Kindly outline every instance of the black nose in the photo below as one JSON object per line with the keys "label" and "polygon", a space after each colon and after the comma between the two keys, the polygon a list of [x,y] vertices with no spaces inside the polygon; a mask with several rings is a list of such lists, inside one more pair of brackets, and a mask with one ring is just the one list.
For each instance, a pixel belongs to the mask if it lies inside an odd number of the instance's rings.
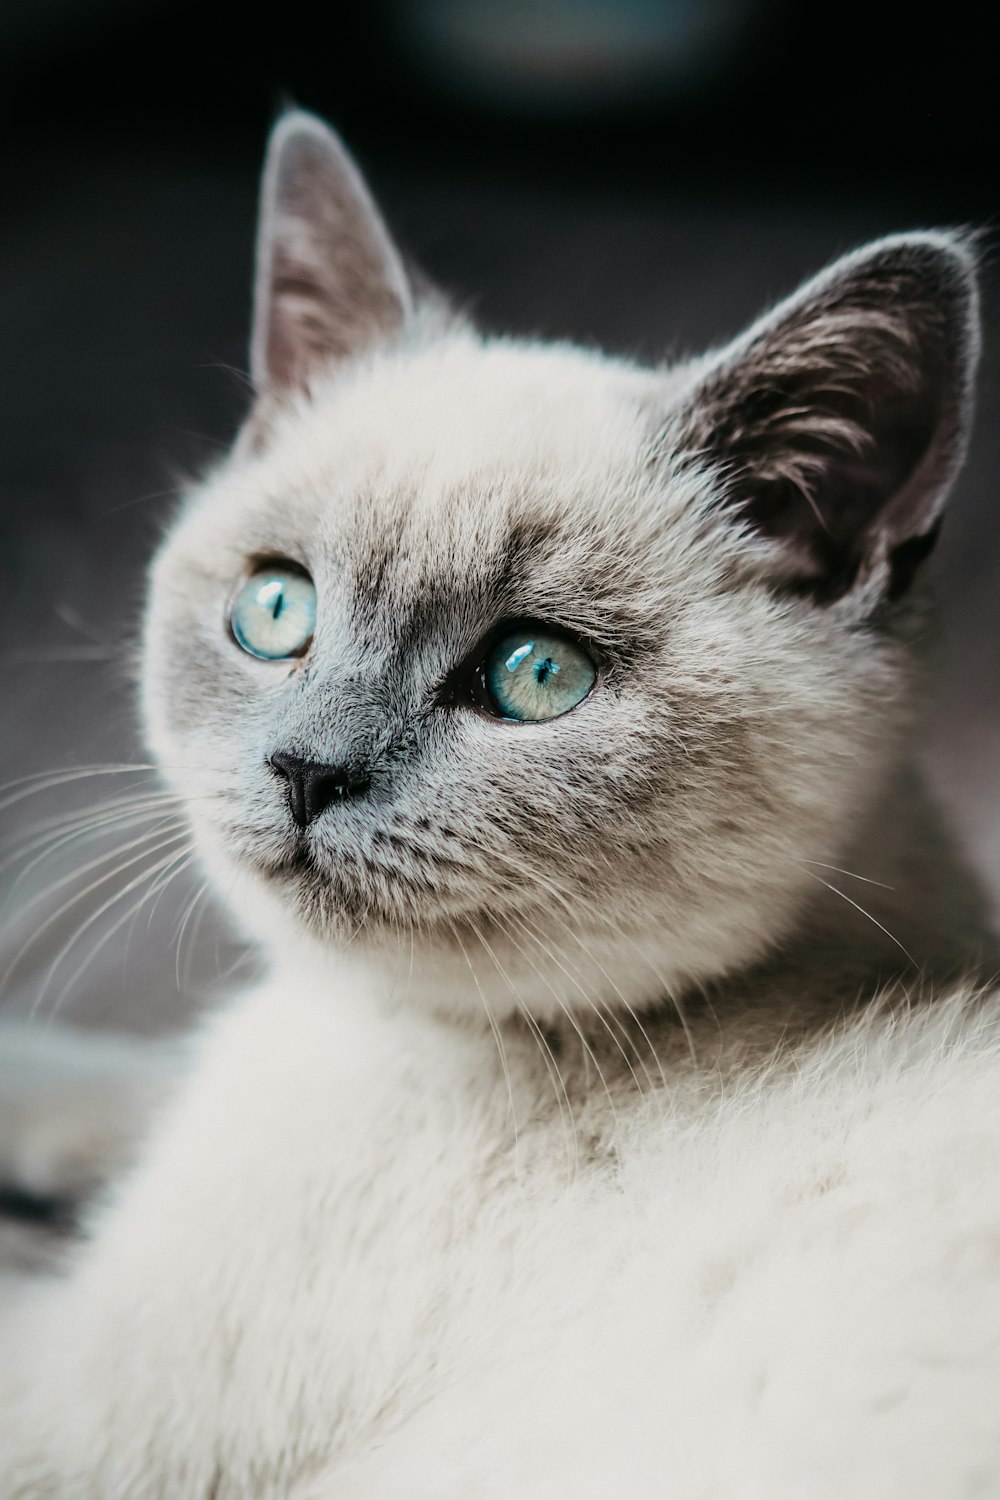
{"label": "black nose", "polygon": [[312,762],[286,752],[276,752],[269,759],[270,767],[287,779],[289,790],[289,806],[294,822],[303,829],[322,813],[333,800],[345,800],[364,791],[370,782],[367,776],[348,767]]}

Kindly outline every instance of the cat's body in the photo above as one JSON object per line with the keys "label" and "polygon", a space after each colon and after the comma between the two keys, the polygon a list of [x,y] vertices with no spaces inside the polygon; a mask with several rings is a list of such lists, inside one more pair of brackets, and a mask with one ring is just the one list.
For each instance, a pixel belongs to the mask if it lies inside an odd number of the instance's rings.
{"label": "cat's body", "polygon": [[268,987],[211,1025],[194,1078],[172,1108],[121,1206],[111,1211],[72,1282],[42,1286],[22,1310],[23,1337],[8,1328],[0,1421],[8,1495],[286,1497],[658,1495],[744,1497],[993,1495],[999,1473],[996,1387],[1000,1310],[995,1181],[1000,1040],[996,1011],[941,996],[933,1009],[904,1003],[860,1018],[834,1040],[802,1039],[787,995],[748,1014],[736,994],[681,1028],[653,1022],[628,1051],[640,1085],[607,1035],[557,1057],[567,1096],[561,1106],[528,1028],[505,1027],[506,1078],[491,1036],[422,1017],[385,1016],[355,974],[311,992]]}
{"label": "cat's body", "polygon": [[[0,1494],[7,1500],[441,1500],[614,1495],[704,1500],[995,1495],[1000,1489],[1000,1088],[1000,1009],[966,977],[989,949],[987,925],[908,764],[920,608],[909,590],[961,454],[976,342],[969,252],[948,235],[901,236],[846,260],[723,354],[666,374],[567,349],[484,341],[430,303],[421,307],[351,164],[316,122],[296,116],[279,127],[266,182],[254,373],[263,396],[233,459],[191,499],[154,569],[144,680],[148,734],[219,889],[271,958],[270,978],[205,1024],[185,1077],[66,1278],[19,1286],[0,1322]],[[550,643],[521,704],[586,683],[554,713],[497,712],[488,662],[521,671],[514,629]],[[318,597],[314,634],[287,634]]]}

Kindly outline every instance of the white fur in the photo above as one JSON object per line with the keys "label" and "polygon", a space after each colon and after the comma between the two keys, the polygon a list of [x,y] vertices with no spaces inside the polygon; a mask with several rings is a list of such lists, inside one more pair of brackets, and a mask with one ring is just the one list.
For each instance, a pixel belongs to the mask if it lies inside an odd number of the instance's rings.
{"label": "white fur", "polygon": [[930,1011],[873,1011],[835,1038],[750,1062],[707,1024],[695,1030],[695,1063],[678,1046],[665,1058],[669,1087],[643,1096],[618,1080],[614,1129],[601,1096],[576,1103],[579,1161],[531,1049],[507,1048],[518,1140],[492,1038],[428,1019],[384,1013],[358,973],[344,972],[337,993],[273,986],[244,999],[208,1029],[194,1076],[118,1207],[108,1212],[71,1285],[52,1287],[4,1333],[0,1439],[8,1497],[234,1497],[599,1496],[937,1498],[995,1493],[1000,1481],[996,1380],[1000,1365],[1000,1222],[995,1165],[1000,1113],[996,1004],[979,1011],[959,997]]}

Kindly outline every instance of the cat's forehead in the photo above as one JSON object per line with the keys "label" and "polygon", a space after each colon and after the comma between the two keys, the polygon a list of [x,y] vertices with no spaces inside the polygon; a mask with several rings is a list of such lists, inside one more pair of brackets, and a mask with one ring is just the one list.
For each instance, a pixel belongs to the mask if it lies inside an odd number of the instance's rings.
{"label": "cat's forehead", "polygon": [[[581,626],[648,587],[653,554],[669,555],[673,532],[686,533],[684,484],[664,483],[657,471],[658,431],[652,412],[654,397],[662,412],[665,378],[576,349],[479,340],[463,334],[421,350],[383,354],[313,389],[308,399],[282,417],[261,452],[223,472],[194,506],[175,563],[226,581],[238,577],[254,557],[288,557],[300,563],[359,619],[417,614],[440,621],[501,611],[578,619]],[[678,528],[664,524],[671,512]]]}
{"label": "cat's forehead", "polygon": [[575,350],[480,342],[464,337],[422,351],[378,359],[323,390],[284,423],[256,476],[268,495],[290,497],[289,521],[297,509],[325,532],[368,536],[425,526],[462,536],[533,519],[579,518],[592,505],[607,507],[641,462],[651,437],[640,400],[649,377]]}

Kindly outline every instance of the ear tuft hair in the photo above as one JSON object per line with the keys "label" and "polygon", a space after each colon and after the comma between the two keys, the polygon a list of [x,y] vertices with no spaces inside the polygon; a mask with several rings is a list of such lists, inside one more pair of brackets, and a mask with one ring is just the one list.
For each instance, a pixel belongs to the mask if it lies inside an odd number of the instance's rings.
{"label": "ear tuft hair", "polygon": [[974,261],[968,239],[956,234],[929,232],[889,237],[846,257],[818,276],[705,365],[681,404],[681,449],[716,467],[723,479],[725,503],[756,531],[781,546],[785,583],[827,603],[845,594],[867,568],[883,566],[888,594],[898,598],[933,545],[947,493],[965,453],[978,348],[978,312]]}
{"label": "ear tuft hair", "polygon": [[263,176],[258,236],[251,374],[259,395],[277,395],[308,388],[310,378],[323,367],[361,352],[370,342],[399,333],[411,314],[411,293],[401,260],[361,175],[338,137],[320,118],[296,109],[283,115],[270,136]]}

